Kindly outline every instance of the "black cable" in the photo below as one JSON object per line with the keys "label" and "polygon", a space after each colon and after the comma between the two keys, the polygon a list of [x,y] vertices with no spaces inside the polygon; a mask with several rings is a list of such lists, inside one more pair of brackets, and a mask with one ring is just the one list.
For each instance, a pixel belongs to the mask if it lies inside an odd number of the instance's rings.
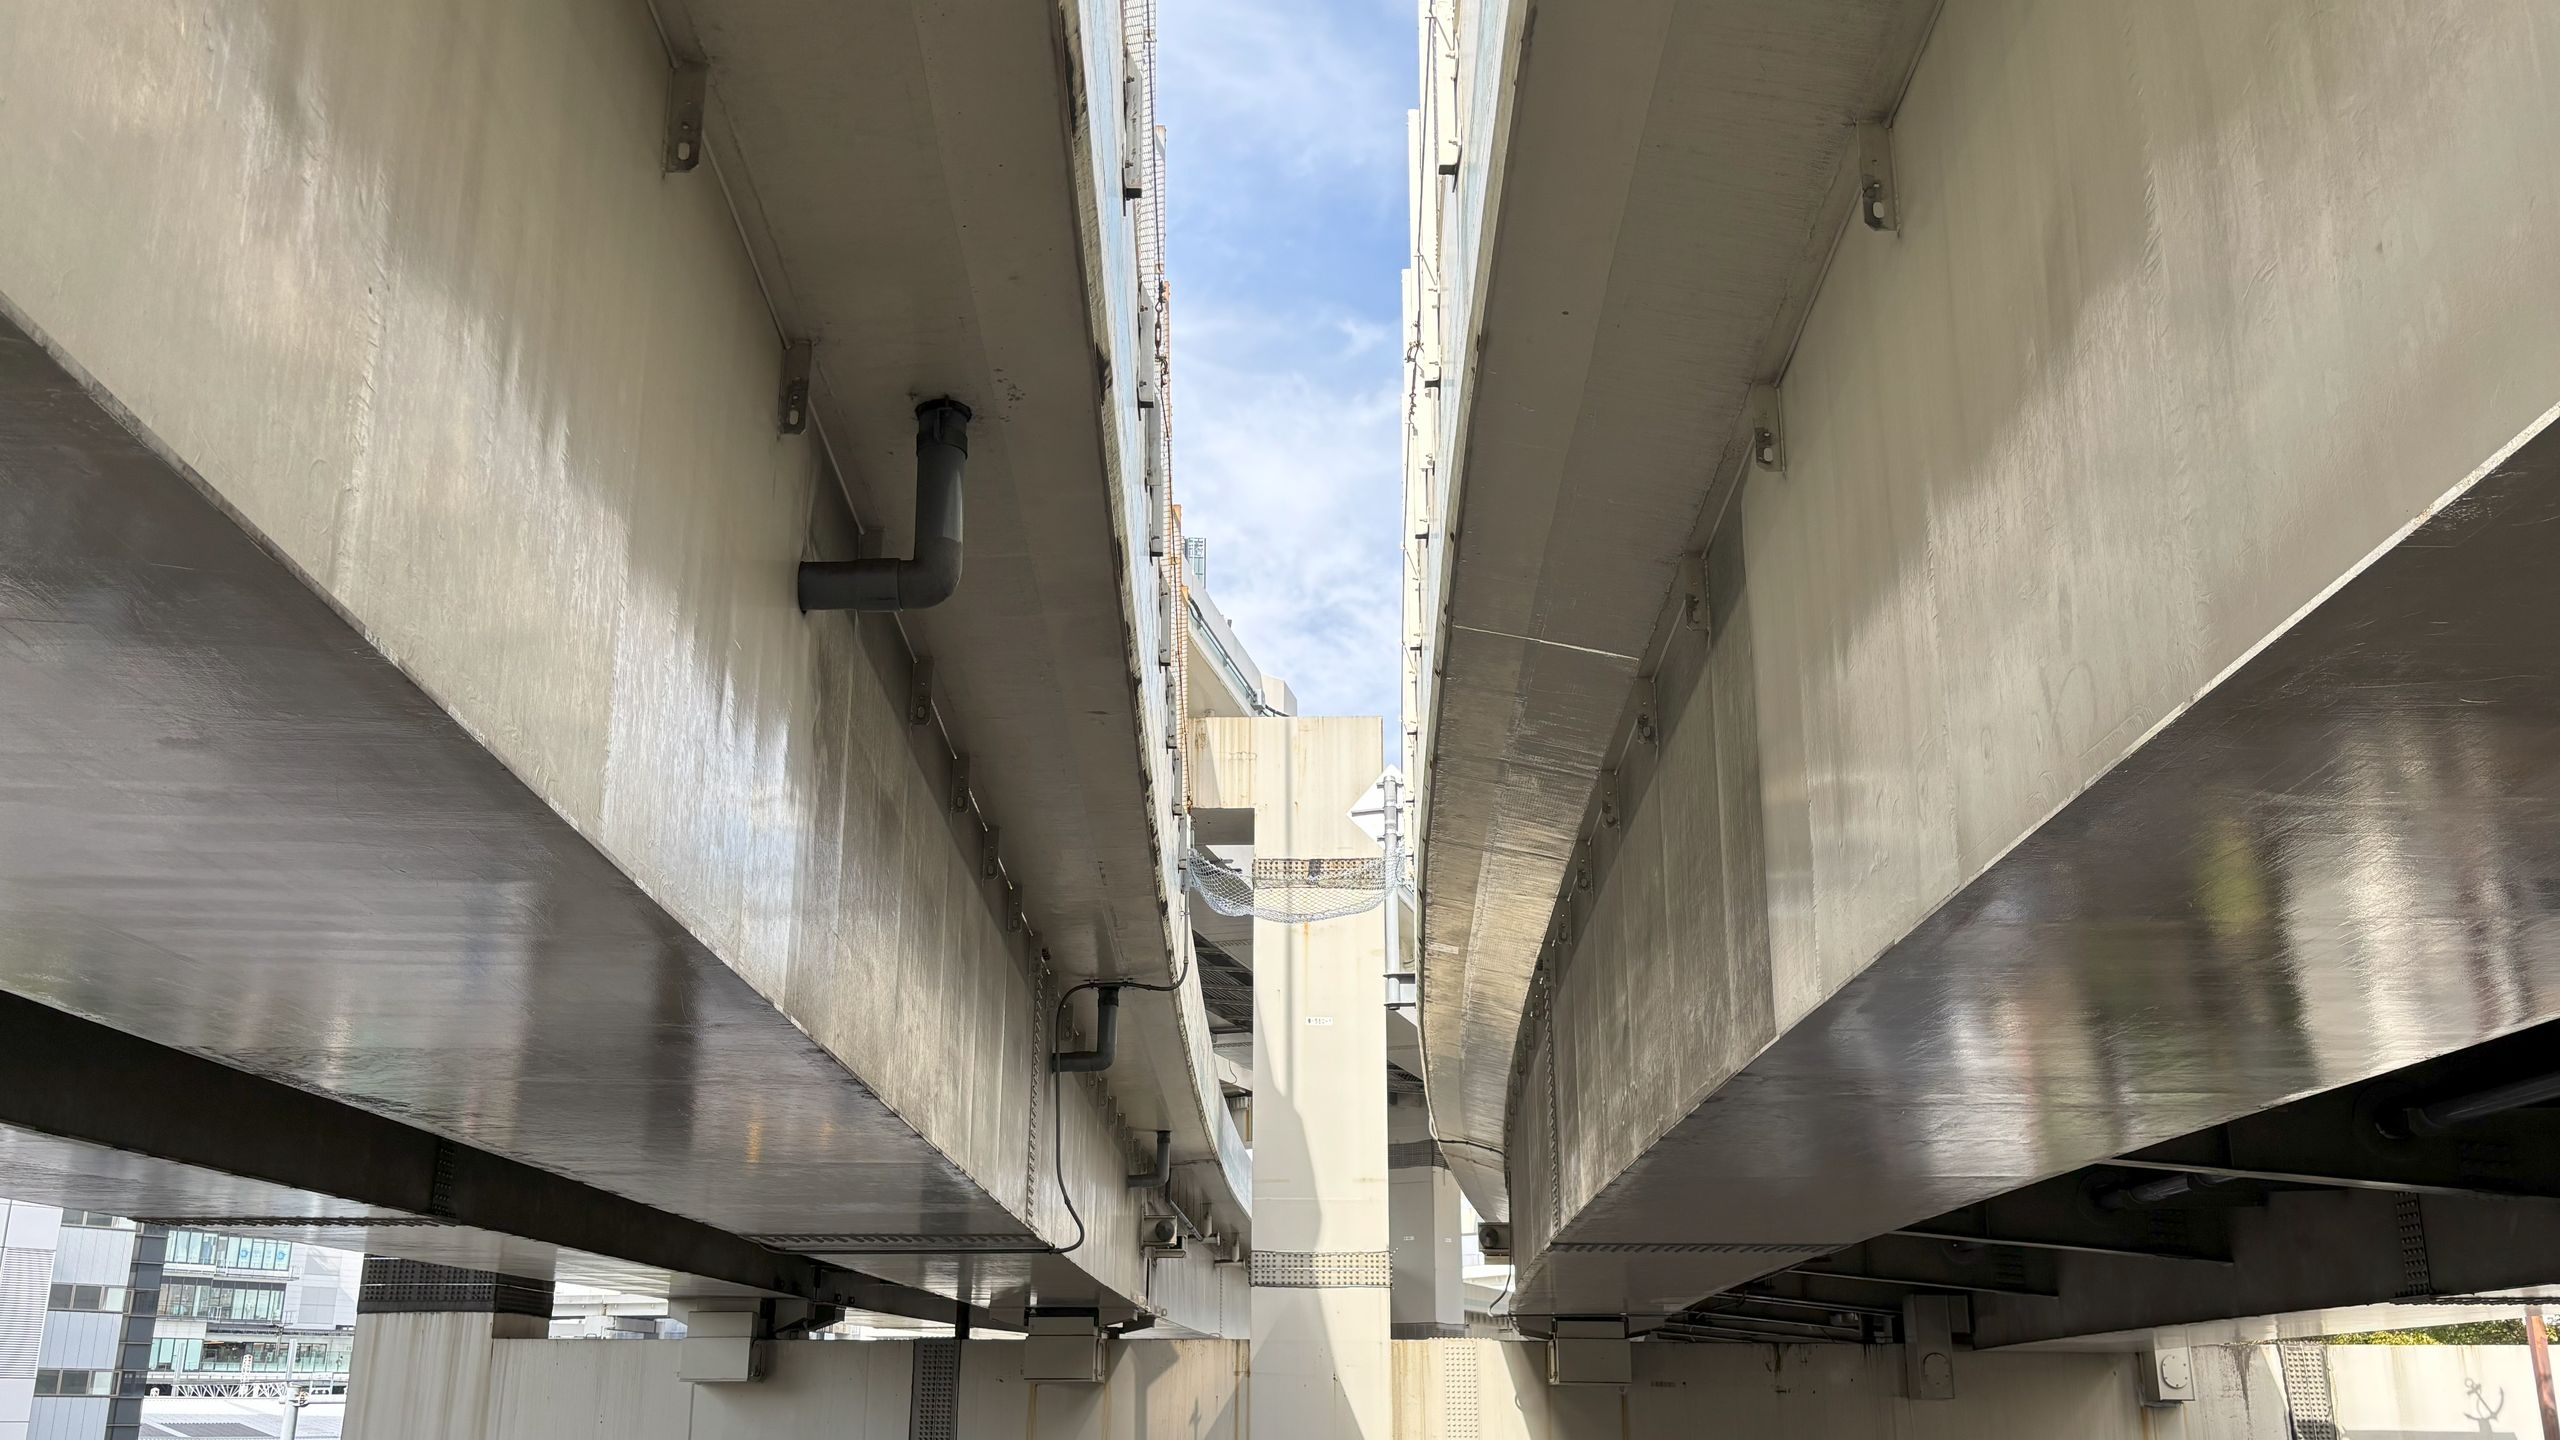
{"label": "black cable", "polygon": [[[1063,1255],[1079,1249],[1087,1237],[1086,1228],[1072,1201],[1063,1168],[1063,1131],[1061,1074],[1052,1058],[1050,1066],[1051,1114],[1053,1133],[1053,1170],[1062,1203],[1075,1226],[1076,1238],[1074,1242],[1054,1252]],[[1063,1034],[1064,1013],[1068,1000],[1080,990],[1101,987],[1104,982],[1086,981],[1071,986],[1061,994],[1055,1008],[1050,1036],[1053,1056]]]}
{"label": "black cable", "polygon": [[[1061,1201],[1075,1227],[1076,1239],[1067,1246],[1052,1251],[1062,1256],[1078,1250],[1088,1237],[1086,1227],[1072,1200],[1063,1165],[1063,1124],[1061,1075],[1052,1061],[1050,1069],[1053,1140],[1053,1169]],[[1055,1008],[1050,1035],[1053,1053],[1063,1033],[1064,1012],[1070,997],[1085,989],[1131,989],[1155,993],[1168,993],[1178,990],[1188,975],[1188,955],[1166,983],[1149,983],[1123,979],[1095,979],[1078,982],[1062,992]]]}

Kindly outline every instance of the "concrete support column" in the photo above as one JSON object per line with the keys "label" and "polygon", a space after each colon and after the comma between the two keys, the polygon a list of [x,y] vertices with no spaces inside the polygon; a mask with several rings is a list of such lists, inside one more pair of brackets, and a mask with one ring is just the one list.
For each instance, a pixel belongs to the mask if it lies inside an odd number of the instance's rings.
{"label": "concrete support column", "polygon": [[1431,1134],[1428,1107],[1421,1096],[1392,1097],[1388,1109],[1392,1276],[1391,1319],[1393,1339],[1412,1340],[1462,1336],[1465,1328],[1459,1188]]}
{"label": "concrete support column", "polygon": [[368,1256],[362,1274],[345,1425],[346,1434],[374,1440],[479,1440],[486,1432],[495,1365],[494,1340],[543,1338],[547,1331],[553,1296],[552,1282],[405,1260]]}
{"label": "concrete support column", "polygon": [[[1255,926],[1255,1247],[1251,1268],[1251,1433],[1305,1440],[1384,1440],[1390,1431],[1390,1256],[1386,1143],[1383,917],[1374,909],[1355,916],[1297,924],[1258,920]],[[1286,718],[1251,722],[1257,894],[1321,895],[1309,873],[1283,877],[1290,867],[1375,858],[1380,849],[1350,818],[1351,806],[1382,769],[1378,721],[1364,718]]]}

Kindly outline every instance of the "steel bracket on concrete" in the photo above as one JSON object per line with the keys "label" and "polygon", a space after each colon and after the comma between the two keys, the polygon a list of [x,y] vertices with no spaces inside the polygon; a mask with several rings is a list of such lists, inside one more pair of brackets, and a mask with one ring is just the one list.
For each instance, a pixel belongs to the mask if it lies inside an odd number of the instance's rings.
{"label": "steel bracket on concrete", "polygon": [[981,841],[980,852],[981,877],[987,879],[995,879],[1001,874],[1000,828],[990,825],[985,828]]}
{"label": "steel bracket on concrete", "polygon": [[803,433],[807,429],[815,342],[803,339],[790,342],[784,350],[777,414],[777,427],[780,433],[790,435]]}
{"label": "steel bracket on concrete", "polygon": [[[1747,398],[1744,416],[1751,463],[1760,470],[1783,474],[1787,466],[1784,423],[1780,392],[1775,385],[1752,386]],[[1704,595],[1702,576],[1700,594]]]}
{"label": "steel bracket on concrete", "polygon": [[[1711,637],[1713,632],[1713,616],[1712,597],[1707,580],[1704,553],[1685,553],[1681,558],[1679,575],[1681,620],[1686,629]],[[1757,446],[1755,442],[1755,464],[1758,458]]]}
{"label": "steel bracket on concrete", "polygon": [[663,168],[668,174],[692,171],[700,163],[704,142],[704,121],[707,92],[707,66],[696,62],[677,65],[671,73],[667,101]]}
{"label": "steel bracket on concrete", "polygon": [[907,718],[910,725],[921,726],[931,723],[934,711],[935,662],[930,656],[918,656],[910,669],[907,703]]}
{"label": "steel bracket on concrete", "polygon": [[1146,151],[1152,139],[1146,133],[1144,96],[1140,65],[1136,57],[1123,50],[1124,72],[1122,106],[1122,197],[1125,202],[1144,198],[1147,173]]}
{"label": "steel bracket on concrete", "polygon": [[1905,1398],[1913,1401],[1955,1399],[1954,1357],[1956,1332],[1971,1329],[1966,1320],[1967,1304],[1963,1297],[1944,1295],[1910,1295],[1902,1301],[1902,1354],[1905,1372]]}
{"label": "steel bracket on concrete", "polygon": [[1861,218],[1868,229],[1880,232],[1898,231],[1899,207],[1888,126],[1880,121],[1862,123],[1858,127],[1859,176],[1859,198]]}
{"label": "steel bracket on concrete", "polygon": [[971,759],[966,753],[954,755],[951,768],[949,805],[953,813],[967,813],[974,799],[971,786]]}

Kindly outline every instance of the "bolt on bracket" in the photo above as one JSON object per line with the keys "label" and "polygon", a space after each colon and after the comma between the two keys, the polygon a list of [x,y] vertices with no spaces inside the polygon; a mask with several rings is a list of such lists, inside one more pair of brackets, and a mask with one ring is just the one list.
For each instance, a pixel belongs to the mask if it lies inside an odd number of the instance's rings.
{"label": "bolt on bracket", "polygon": [[1746,403],[1744,418],[1751,462],[1757,468],[1775,473],[1785,473],[1787,457],[1780,392],[1775,385],[1756,385],[1751,388]]}
{"label": "bolt on bracket", "polygon": [[1880,232],[1898,231],[1899,208],[1888,127],[1881,121],[1861,123],[1858,127],[1859,165],[1859,199],[1862,221],[1869,229]]}
{"label": "bolt on bracket", "polygon": [[780,433],[790,435],[804,433],[808,424],[814,343],[806,339],[789,342],[784,352],[777,412],[777,427]]}
{"label": "bolt on bracket", "polygon": [[921,726],[930,723],[934,712],[934,695],[935,663],[930,656],[918,656],[910,670],[907,715],[910,725]]}
{"label": "bolt on bracket", "polygon": [[707,93],[707,66],[697,62],[677,65],[670,75],[662,165],[666,174],[693,171],[703,155],[704,116]]}
{"label": "bolt on bracket", "polygon": [[1713,626],[1712,601],[1706,578],[1703,553],[1690,553],[1682,555],[1679,572],[1681,591],[1680,611],[1682,624],[1687,629],[1712,634]]}

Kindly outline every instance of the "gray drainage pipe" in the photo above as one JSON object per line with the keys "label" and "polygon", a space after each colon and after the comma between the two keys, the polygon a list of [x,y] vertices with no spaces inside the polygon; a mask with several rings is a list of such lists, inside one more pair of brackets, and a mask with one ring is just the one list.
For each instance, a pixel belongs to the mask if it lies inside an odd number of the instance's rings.
{"label": "gray drainage pipe", "polygon": [[798,571],[798,600],[801,611],[898,611],[928,608],[942,603],[957,589],[962,569],[963,480],[968,454],[967,433],[973,412],[959,401],[944,396],[918,406],[918,421],[914,556],[803,562]]}
{"label": "gray drainage pipe", "polygon": [[1171,1172],[1171,1136],[1169,1131],[1156,1131],[1155,1161],[1150,1171],[1125,1177],[1125,1187],[1132,1190],[1159,1189],[1169,1184]]}
{"label": "gray drainage pipe", "polygon": [[1051,1057],[1053,1071],[1070,1073],[1107,1070],[1114,1063],[1121,989],[1114,985],[1099,987],[1096,999],[1096,1027],[1094,1048],[1086,1051],[1056,1052]]}

